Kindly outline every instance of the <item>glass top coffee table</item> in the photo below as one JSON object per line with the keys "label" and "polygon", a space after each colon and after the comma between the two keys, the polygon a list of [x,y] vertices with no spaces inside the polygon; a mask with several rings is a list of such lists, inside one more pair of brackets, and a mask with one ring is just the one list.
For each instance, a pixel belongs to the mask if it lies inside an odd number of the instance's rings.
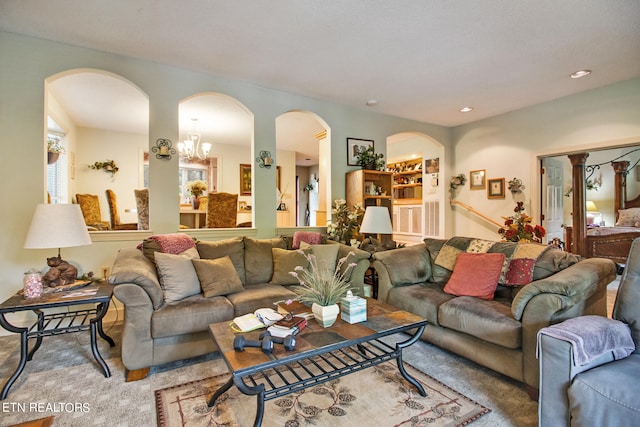
{"label": "glass top coffee table", "polygon": [[[427,396],[421,384],[407,373],[403,366],[402,350],[416,342],[421,336],[427,323],[423,318],[372,299],[367,299],[367,321],[352,325],[340,319],[330,328],[321,328],[314,319],[309,320],[307,325],[296,337],[296,348],[291,351],[285,350],[284,346],[276,344],[271,353],[264,353],[261,348],[249,347],[241,351],[234,350],[234,338],[239,334],[233,332],[228,321],[209,325],[210,332],[232,375],[229,381],[214,393],[207,406],[212,407],[218,398],[234,384],[244,395],[257,395],[257,410],[254,426],[260,426],[264,415],[264,402],[394,359],[402,376],[415,387],[422,396]],[[381,338],[409,331],[411,336],[406,340],[392,345]],[[300,304],[286,307],[297,314],[311,309]],[[248,340],[258,340],[261,330],[241,334]]]}

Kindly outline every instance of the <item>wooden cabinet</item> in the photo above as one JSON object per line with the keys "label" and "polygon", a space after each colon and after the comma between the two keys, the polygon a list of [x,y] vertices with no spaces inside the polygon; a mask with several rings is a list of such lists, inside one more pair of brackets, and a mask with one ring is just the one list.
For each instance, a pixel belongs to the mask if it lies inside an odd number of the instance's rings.
{"label": "wooden cabinet", "polygon": [[393,196],[395,200],[404,200],[408,202],[421,203],[422,199],[423,179],[422,158],[418,158],[409,160],[387,164],[387,169],[393,173]]}
{"label": "wooden cabinet", "polygon": [[393,199],[392,190],[393,192],[393,173],[389,172],[373,170],[363,170],[350,171],[346,175],[346,198],[347,206],[350,208],[357,203],[361,204],[363,208],[370,206],[384,206],[388,208],[391,214]]}

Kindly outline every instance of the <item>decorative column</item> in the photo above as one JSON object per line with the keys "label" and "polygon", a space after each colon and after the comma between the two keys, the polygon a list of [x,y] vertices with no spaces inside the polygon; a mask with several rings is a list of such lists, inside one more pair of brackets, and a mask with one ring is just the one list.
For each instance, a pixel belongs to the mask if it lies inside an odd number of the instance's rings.
{"label": "decorative column", "polygon": [[586,197],[585,174],[585,163],[589,155],[587,152],[568,155],[572,165],[572,174],[573,202],[572,206],[573,216],[573,233],[572,237],[573,243],[573,252],[579,255],[586,256],[586,251],[585,238],[587,230],[586,223]]}
{"label": "decorative column", "polygon": [[318,186],[318,208],[315,214],[316,220],[316,224],[309,224],[312,226],[325,227],[327,224],[327,209],[327,191],[331,176],[330,163],[330,151],[329,142],[327,138],[327,131],[323,130],[315,135],[315,137],[318,141],[319,151],[319,177]]}
{"label": "decorative column", "polygon": [[611,163],[615,173],[614,182],[614,217],[617,221],[619,210],[625,208],[627,199],[626,198],[627,194],[626,189],[626,178],[630,162],[625,160],[626,161],[615,161]]}

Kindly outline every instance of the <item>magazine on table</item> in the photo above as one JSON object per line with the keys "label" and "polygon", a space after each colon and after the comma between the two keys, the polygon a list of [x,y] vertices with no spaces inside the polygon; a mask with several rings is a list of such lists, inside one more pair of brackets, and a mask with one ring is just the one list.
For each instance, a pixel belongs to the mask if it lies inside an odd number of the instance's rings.
{"label": "magazine on table", "polygon": [[231,324],[232,329],[237,332],[246,332],[270,326],[284,318],[284,316],[273,309],[267,308],[261,308],[252,313],[234,318]]}

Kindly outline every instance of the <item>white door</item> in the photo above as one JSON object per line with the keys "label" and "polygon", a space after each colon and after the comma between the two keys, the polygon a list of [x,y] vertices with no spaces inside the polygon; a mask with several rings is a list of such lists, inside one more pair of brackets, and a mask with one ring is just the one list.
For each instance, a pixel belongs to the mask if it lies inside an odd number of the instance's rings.
{"label": "white door", "polygon": [[543,209],[542,214],[544,219],[541,224],[546,230],[546,241],[549,242],[554,238],[558,238],[564,242],[564,230],[562,227],[564,220],[563,165],[561,161],[551,158],[544,158],[542,162],[542,166],[544,170],[542,177],[543,199]]}

